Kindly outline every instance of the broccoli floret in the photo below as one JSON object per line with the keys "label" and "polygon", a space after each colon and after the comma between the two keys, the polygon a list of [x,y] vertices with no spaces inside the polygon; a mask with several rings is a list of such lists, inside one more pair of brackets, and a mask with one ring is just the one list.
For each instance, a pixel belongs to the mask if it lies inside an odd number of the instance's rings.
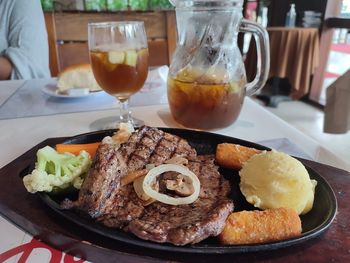
{"label": "broccoli floret", "polygon": [[37,161],[34,169],[31,174],[27,175],[23,178],[24,185],[29,192],[34,193],[38,191],[43,191],[50,192],[54,189],[65,189],[71,186],[75,187],[76,189],[80,189],[82,183],[85,175],[91,165],[91,159],[89,154],[85,151],[81,151],[78,156],[68,153],[61,154],[56,152],[51,146],[47,146],[37,151]]}

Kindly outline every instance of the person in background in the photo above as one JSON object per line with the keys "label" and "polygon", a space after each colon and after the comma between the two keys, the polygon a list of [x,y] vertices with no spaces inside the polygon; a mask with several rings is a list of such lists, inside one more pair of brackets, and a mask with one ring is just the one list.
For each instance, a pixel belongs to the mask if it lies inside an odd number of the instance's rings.
{"label": "person in background", "polygon": [[50,77],[49,64],[48,42],[45,22],[40,0],[0,0],[0,80],[15,79],[22,79],[43,78]]}

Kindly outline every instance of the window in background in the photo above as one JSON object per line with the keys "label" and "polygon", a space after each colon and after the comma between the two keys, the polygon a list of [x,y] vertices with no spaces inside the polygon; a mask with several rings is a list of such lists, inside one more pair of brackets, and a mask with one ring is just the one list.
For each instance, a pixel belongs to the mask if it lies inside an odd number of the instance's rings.
{"label": "window in background", "polygon": [[343,17],[349,17],[350,19],[350,0],[343,0],[341,6],[340,16]]}
{"label": "window in background", "polygon": [[[270,5],[270,0],[260,0],[256,1],[252,0],[249,0],[245,2],[244,14],[244,18],[249,20],[254,21],[259,23],[265,27],[267,27],[268,23],[268,9]],[[249,33],[245,33],[244,35],[243,46],[243,51],[242,49],[244,56],[248,51],[252,35]]]}
{"label": "window in background", "polygon": [[[333,35],[331,41],[329,50],[328,59],[324,68],[324,72],[322,72],[321,81],[319,85],[320,91],[314,95],[311,99],[317,102],[322,105],[325,105],[326,101],[326,91],[329,86],[338,78],[350,69],[350,28],[327,28],[326,30],[330,31],[330,29],[333,29]],[[340,8],[340,12],[334,13],[335,17],[339,17],[344,18],[343,20],[344,26],[349,22],[345,22],[350,20],[350,0],[342,0]],[[315,91],[317,88],[317,82],[315,85]]]}
{"label": "window in background", "polygon": [[257,13],[258,2],[256,1],[248,1],[246,4],[244,15],[245,18],[252,21],[256,21]]}

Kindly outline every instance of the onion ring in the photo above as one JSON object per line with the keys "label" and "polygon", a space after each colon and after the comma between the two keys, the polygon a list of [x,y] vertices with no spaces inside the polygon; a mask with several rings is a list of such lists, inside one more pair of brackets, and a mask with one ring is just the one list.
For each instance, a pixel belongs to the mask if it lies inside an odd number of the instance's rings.
{"label": "onion ring", "polygon": [[[182,165],[170,164],[162,164],[150,170],[144,178],[142,186],[145,193],[150,197],[160,202],[171,205],[177,205],[188,204],[192,203],[196,201],[199,195],[200,191],[200,182],[197,176],[191,171],[186,167]],[[165,172],[169,172],[171,171],[177,172],[181,174],[190,178],[194,189],[194,193],[189,196],[176,198],[156,191],[151,187],[155,180],[157,176]]]}

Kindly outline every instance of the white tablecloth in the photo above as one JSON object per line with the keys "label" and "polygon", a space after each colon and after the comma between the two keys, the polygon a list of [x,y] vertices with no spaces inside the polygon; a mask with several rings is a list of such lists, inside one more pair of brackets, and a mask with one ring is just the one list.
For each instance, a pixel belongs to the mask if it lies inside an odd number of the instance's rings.
{"label": "white tablecloth", "polygon": [[[342,168],[349,169],[349,166],[315,141],[272,114],[250,99],[246,98],[239,119],[232,125],[224,129],[218,130],[213,132],[255,142],[262,142],[267,145],[298,156],[314,159],[316,161]],[[47,138],[69,136],[88,132],[94,130],[93,124],[99,119],[117,115],[117,109],[113,109],[48,115],[32,117],[12,118],[0,120],[0,168],[13,160],[26,151]],[[62,259],[68,256],[39,243],[29,235],[20,230],[0,216],[0,262],[12,252],[15,256],[6,261],[10,263],[18,261],[22,250],[27,249],[30,255],[27,262],[49,262],[51,252]],[[167,104],[156,103],[158,105],[138,106],[133,107],[133,115],[137,118],[145,121],[146,125],[162,127],[179,127],[172,118]],[[4,105],[17,89],[23,87],[24,81],[11,81],[9,82],[0,82],[0,105]],[[148,92],[139,94],[141,102],[148,99]],[[164,99],[165,93],[159,95],[158,102]],[[43,247],[32,250],[32,248],[39,245]],[[41,85],[45,85],[45,81],[41,81]],[[50,83],[53,80],[45,80]],[[49,98],[43,97],[44,100]]]}

